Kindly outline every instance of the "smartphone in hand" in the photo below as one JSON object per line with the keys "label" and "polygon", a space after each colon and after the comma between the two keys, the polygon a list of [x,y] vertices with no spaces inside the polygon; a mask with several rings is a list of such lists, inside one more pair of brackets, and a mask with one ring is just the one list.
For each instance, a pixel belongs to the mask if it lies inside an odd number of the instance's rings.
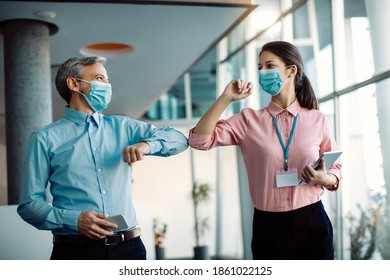
{"label": "smartphone in hand", "polygon": [[118,228],[113,228],[105,226],[102,227],[105,229],[114,232],[114,233],[117,232],[121,231],[126,230],[130,227],[129,226],[124,216],[120,214],[121,215],[116,215],[107,217],[106,220],[118,225]]}

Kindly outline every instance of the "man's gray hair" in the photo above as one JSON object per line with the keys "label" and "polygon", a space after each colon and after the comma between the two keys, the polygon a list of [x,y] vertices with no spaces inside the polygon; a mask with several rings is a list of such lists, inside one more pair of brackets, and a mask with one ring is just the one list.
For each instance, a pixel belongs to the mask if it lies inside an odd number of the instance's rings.
{"label": "man's gray hair", "polygon": [[91,57],[75,58],[71,58],[66,61],[59,67],[55,80],[55,85],[58,92],[63,99],[69,104],[71,98],[71,94],[70,90],[67,85],[66,80],[69,77],[82,78],[81,74],[85,66],[92,65],[97,63],[106,64],[107,59],[103,57],[97,57],[93,56]]}

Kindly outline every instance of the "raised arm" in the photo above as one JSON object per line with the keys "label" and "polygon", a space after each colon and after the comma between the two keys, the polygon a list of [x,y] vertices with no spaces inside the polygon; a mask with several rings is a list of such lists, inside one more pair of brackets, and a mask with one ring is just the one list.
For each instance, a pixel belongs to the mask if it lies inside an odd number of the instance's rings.
{"label": "raised arm", "polygon": [[252,85],[250,82],[246,82],[242,80],[232,80],[226,87],[223,92],[216,101],[210,108],[202,117],[194,128],[193,131],[194,134],[209,134],[214,130],[215,126],[225,109],[234,101],[243,99],[251,95],[252,91]]}

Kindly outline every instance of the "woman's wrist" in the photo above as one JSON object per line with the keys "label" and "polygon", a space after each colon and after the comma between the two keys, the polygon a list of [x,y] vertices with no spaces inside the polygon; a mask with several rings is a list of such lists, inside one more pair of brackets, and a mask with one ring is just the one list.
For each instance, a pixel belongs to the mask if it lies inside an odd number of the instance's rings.
{"label": "woman's wrist", "polygon": [[234,101],[232,97],[227,94],[224,93],[220,95],[218,99],[219,99],[220,102],[227,106]]}
{"label": "woman's wrist", "polygon": [[339,181],[337,177],[335,175],[331,174],[327,174],[327,180],[326,184],[323,185],[327,190],[332,191],[336,191],[338,189],[339,185]]}

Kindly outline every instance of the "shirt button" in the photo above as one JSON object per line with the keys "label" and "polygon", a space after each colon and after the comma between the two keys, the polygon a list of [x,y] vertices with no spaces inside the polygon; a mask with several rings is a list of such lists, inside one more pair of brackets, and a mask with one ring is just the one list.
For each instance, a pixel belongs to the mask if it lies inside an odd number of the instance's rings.
{"label": "shirt button", "polygon": [[101,192],[104,194],[106,194],[106,191],[104,190]]}
{"label": "shirt button", "polygon": [[101,172],[101,169],[99,167],[98,172]]}
{"label": "shirt button", "polygon": [[93,150],[94,151],[98,150],[94,147]]}

